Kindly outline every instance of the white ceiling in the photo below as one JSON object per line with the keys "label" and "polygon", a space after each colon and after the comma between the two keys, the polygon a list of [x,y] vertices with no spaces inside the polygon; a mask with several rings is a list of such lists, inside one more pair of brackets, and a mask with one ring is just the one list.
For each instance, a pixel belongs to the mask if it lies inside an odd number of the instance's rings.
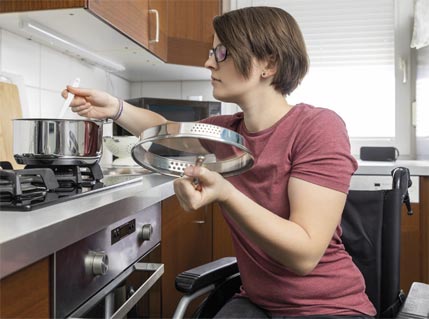
{"label": "white ceiling", "polygon": [[31,12],[0,14],[0,27],[13,33],[29,38],[31,35],[21,28],[20,29],[19,23],[21,19],[27,19],[38,23],[69,39],[87,49],[105,58],[125,66],[125,71],[113,73],[131,82],[150,81],[202,80],[210,80],[210,72],[206,69],[202,67],[195,67],[167,64],[162,61],[143,48],[139,46],[105,23],[84,9],[66,9],[62,10],[34,11]]}

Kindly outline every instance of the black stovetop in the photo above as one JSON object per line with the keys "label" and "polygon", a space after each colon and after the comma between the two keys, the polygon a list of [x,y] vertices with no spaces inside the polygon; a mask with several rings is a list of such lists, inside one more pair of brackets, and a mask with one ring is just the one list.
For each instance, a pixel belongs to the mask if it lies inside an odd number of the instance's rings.
{"label": "black stovetop", "polygon": [[96,173],[92,173],[92,169],[75,167],[61,167],[60,169],[51,167],[28,167],[20,170],[6,169],[0,170],[0,211],[27,211],[34,210],[63,202],[116,187],[139,181],[143,177],[132,175],[115,175],[103,176],[99,167],[95,169]]}

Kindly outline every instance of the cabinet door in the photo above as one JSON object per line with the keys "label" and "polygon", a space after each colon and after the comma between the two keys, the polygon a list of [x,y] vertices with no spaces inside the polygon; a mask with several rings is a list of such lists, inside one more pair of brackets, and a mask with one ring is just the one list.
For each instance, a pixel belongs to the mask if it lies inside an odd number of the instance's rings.
{"label": "cabinet door", "polygon": [[216,202],[213,206],[213,260],[219,259],[224,257],[235,256],[235,253],[232,241],[231,234],[229,227],[226,222],[224,218],[219,205]]}
{"label": "cabinet door", "polygon": [[165,266],[165,270],[162,280],[162,318],[171,318],[182,295],[182,294],[175,289],[175,279],[178,274],[184,271],[211,261],[212,255],[212,218],[211,205],[192,212],[186,212],[180,206],[176,196],[167,199],[162,202],[162,240],[161,238],[162,261]]}
{"label": "cabinet door", "polygon": [[167,19],[168,15],[167,0],[149,0],[149,50],[154,54],[160,58],[165,61],[167,60],[167,35],[168,21]]}
{"label": "cabinet door", "polygon": [[148,8],[149,10],[148,0],[88,0],[88,9],[123,34],[137,43],[147,48],[148,46],[149,27],[148,20]]}
{"label": "cabinet door", "polygon": [[213,36],[212,19],[221,13],[221,0],[169,0],[168,5],[168,53],[167,62],[178,64],[198,66],[203,66],[208,56],[208,51],[212,46]]}
{"label": "cabinet door", "polygon": [[50,294],[49,257],[48,257],[4,278],[0,282],[0,318],[50,318]]}
{"label": "cabinet door", "polygon": [[58,9],[69,8],[81,8],[85,6],[87,0],[60,0],[52,1],[30,0],[0,0],[0,13],[11,12],[29,11],[36,10]]}
{"label": "cabinet door", "polygon": [[412,216],[408,216],[405,204],[402,208],[401,225],[401,241],[400,268],[401,272],[400,277],[400,287],[405,291],[403,292],[408,293],[409,289],[414,281],[423,281],[422,271],[423,273],[422,264],[422,247],[420,226],[422,222],[420,208],[418,203],[412,203],[411,206],[414,213]]}

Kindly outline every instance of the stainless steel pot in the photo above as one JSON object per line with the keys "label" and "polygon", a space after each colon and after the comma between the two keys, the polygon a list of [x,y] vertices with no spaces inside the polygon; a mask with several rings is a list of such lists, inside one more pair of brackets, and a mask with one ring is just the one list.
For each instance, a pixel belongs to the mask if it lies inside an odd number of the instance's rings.
{"label": "stainless steel pot", "polygon": [[98,162],[101,157],[102,151],[103,121],[97,120],[60,119],[27,118],[13,120],[14,156],[17,163],[31,165],[90,165]]}

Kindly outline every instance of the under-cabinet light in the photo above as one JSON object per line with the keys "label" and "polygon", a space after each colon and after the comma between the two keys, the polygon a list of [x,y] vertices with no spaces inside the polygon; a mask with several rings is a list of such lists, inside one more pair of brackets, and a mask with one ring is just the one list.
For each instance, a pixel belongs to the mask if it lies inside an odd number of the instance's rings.
{"label": "under-cabinet light", "polygon": [[125,66],[112,61],[89,50],[64,36],[59,34],[45,26],[43,26],[35,22],[27,20],[20,20],[20,27],[31,34],[33,39],[49,45],[61,51],[63,51],[88,62],[102,67],[110,71],[120,72],[125,70]]}

